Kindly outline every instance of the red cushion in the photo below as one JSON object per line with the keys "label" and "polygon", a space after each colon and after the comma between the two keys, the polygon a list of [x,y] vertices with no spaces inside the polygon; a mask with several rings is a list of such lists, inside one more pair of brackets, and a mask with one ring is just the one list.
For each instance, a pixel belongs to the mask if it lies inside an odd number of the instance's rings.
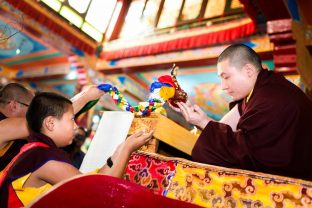
{"label": "red cushion", "polygon": [[49,192],[34,203],[31,207],[36,208],[43,208],[56,207],[60,208],[64,207],[146,207],[150,208],[155,207],[182,207],[197,207],[199,206],[165,197],[160,195],[156,195],[146,188],[122,179],[97,174],[95,175],[85,175],[68,181],[54,188]]}

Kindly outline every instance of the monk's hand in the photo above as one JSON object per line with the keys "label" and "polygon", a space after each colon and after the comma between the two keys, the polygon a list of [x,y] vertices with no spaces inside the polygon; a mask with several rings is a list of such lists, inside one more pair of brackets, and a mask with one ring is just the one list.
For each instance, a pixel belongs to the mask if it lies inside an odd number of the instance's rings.
{"label": "monk's hand", "polygon": [[137,150],[145,144],[151,139],[154,132],[154,131],[149,132],[147,133],[143,131],[140,131],[128,137],[125,142],[125,147],[129,152],[130,153]]}
{"label": "monk's hand", "polygon": [[[180,108],[180,107],[176,107],[170,104],[170,102],[168,102],[168,104],[170,107],[172,109],[177,112],[182,113],[181,109]],[[192,106],[191,102],[188,100],[187,100],[185,104],[188,106]],[[178,103],[176,104],[179,106]]]}
{"label": "monk's hand", "polygon": [[205,127],[211,119],[207,116],[205,112],[197,105],[189,105],[185,103],[181,102],[176,103],[179,107],[183,116],[186,120],[188,122],[199,127],[199,128],[204,129]]}

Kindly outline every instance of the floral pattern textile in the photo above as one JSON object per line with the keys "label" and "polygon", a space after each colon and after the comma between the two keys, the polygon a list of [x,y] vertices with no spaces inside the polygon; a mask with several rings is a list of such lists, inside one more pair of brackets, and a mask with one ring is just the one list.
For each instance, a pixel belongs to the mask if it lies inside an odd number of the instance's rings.
{"label": "floral pattern textile", "polygon": [[132,155],[127,168],[125,177],[129,180],[154,190],[154,192],[171,198],[180,200],[206,207],[267,207],[288,207],[312,207],[312,182],[272,175],[236,169],[232,169],[209,165],[197,163],[177,158],[170,158],[152,154],[139,152]]}
{"label": "floral pattern textile", "polygon": [[127,180],[146,187],[154,191],[155,194],[165,195],[172,177],[174,174],[176,163],[175,161],[169,161],[171,160],[166,161],[155,158],[151,156],[140,154],[132,154],[129,161],[124,178]]}

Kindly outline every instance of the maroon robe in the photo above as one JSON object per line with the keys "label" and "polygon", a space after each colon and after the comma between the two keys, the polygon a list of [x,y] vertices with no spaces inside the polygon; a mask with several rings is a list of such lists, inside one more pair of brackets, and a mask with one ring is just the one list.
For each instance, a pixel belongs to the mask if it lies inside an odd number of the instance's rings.
{"label": "maroon robe", "polygon": [[192,151],[192,156],[194,161],[227,167],[244,169],[304,179],[308,180],[312,180],[312,163],[309,161],[312,157],[312,127],[311,123],[312,115],[312,103],[301,90],[282,76],[266,70],[262,70],[259,74],[252,94],[247,104],[245,99],[238,102],[239,110],[241,115],[237,127],[237,131],[233,131],[230,126],[218,122],[210,121],[207,125],[198,139]]}
{"label": "maroon robe", "polygon": [[17,158],[8,170],[4,170],[8,172],[4,177],[3,183],[0,186],[0,207],[3,208],[7,207],[9,191],[10,186],[12,181],[13,181],[28,174],[33,172],[49,161],[52,160],[64,162],[71,164],[71,163],[66,153],[62,150],[58,148],[55,144],[52,139],[43,134],[39,133],[31,132],[28,141],[29,143],[25,145],[29,145],[35,143],[42,143],[48,147],[37,146],[28,150],[17,156]]}
{"label": "maroon robe", "polygon": [[[10,147],[5,153],[4,155],[0,157],[0,171],[2,171],[9,163],[18,153],[23,145],[27,143],[27,140],[25,139],[16,139],[18,140],[14,140],[13,144]],[[3,114],[0,111],[0,121],[6,119],[7,117]]]}

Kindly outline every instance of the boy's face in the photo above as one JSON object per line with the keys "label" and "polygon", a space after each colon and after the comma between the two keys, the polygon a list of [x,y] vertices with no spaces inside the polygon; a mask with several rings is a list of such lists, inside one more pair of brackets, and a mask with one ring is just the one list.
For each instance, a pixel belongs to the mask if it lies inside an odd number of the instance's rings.
{"label": "boy's face", "polygon": [[77,126],[74,120],[74,115],[73,108],[71,105],[68,109],[63,115],[61,119],[57,119],[55,120],[55,124],[54,141],[58,147],[63,147],[68,145],[72,143],[77,127]]}

